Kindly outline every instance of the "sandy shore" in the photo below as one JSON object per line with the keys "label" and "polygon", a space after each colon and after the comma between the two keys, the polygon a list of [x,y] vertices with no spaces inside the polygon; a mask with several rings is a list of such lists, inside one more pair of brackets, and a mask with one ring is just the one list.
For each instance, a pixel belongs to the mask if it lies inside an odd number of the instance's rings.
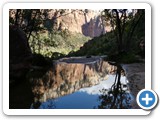
{"label": "sandy shore", "polygon": [[[126,64],[122,65],[123,69],[125,70],[126,76],[129,82],[129,84],[128,82],[129,88],[132,94],[135,98],[136,100],[136,97],[139,91],[145,88],[145,64],[143,63],[135,63],[131,64]],[[139,107],[136,102],[135,100],[133,103],[132,103],[134,107],[132,108],[138,109]]]}

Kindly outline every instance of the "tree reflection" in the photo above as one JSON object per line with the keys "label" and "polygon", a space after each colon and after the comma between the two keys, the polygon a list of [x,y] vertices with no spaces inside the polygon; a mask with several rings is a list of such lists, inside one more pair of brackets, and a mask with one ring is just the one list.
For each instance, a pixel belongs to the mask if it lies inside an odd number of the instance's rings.
{"label": "tree reflection", "polygon": [[121,78],[121,74],[123,71],[122,67],[119,65],[117,65],[117,70],[115,78],[115,81],[111,88],[109,90],[105,89],[103,89],[100,91],[102,94],[99,98],[100,103],[97,108],[100,109],[128,109],[132,108],[131,103],[131,96],[127,91],[123,89],[126,86],[122,86],[120,79]]}
{"label": "tree reflection", "polygon": [[31,105],[31,109],[56,109],[56,105],[54,100],[52,99],[48,100],[46,103],[45,101],[45,105],[43,102],[43,104],[40,102],[39,101],[34,103]]}

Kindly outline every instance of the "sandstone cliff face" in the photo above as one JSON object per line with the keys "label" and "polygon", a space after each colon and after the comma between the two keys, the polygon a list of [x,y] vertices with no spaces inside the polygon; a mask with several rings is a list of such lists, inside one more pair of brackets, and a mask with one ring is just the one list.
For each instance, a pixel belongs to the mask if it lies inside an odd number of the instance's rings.
{"label": "sandstone cliff face", "polygon": [[[93,10],[84,9],[86,10],[76,9],[72,10],[66,9],[64,15],[61,15],[60,12],[57,12],[57,13],[55,16],[56,10],[51,10],[48,15],[48,18],[54,20],[55,23],[56,21],[56,25],[57,29],[61,29],[64,30],[66,29],[72,32],[75,32],[83,34],[86,36],[95,37],[105,33],[110,30],[110,27],[106,28],[100,16],[100,12],[97,12]],[[55,20],[53,19],[58,18]]]}
{"label": "sandstone cliff face", "polygon": [[[41,14],[40,16],[42,20],[44,23],[45,24],[41,25],[47,27],[48,30],[54,29],[61,30],[68,30],[71,32],[81,33],[82,34],[86,36],[92,37],[101,36],[99,35],[104,34],[107,32],[111,30],[111,28],[110,26],[106,26],[102,19],[100,11],[87,9],[41,9]],[[16,11],[15,9],[11,9],[9,12],[9,16],[14,20],[16,19]],[[28,16],[24,16],[25,19],[21,21],[22,18],[19,18],[21,22],[20,21],[21,26],[27,26],[28,24],[28,23],[26,19],[30,19],[25,17],[27,17]]]}
{"label": "sandstone cliff face", "polygon": [[96,58],[67,58],[61,59],[57,61],[54,63],[54,67],[49,70],[45,75],[40,78],[34,78],[30,79],[30,80],[32,84],[32,91],[34,94],[34,101],[36,102],[38,101],[43,102],[47,100],[48,99],[55,98],[69,94],[74,92],[80,89],[80,88],[92,86],[98,84],[101,80],[105,80],[108,78],[108,74],[111,74],[115,72],[116,68],[116,67],[111,65],[107,62],[103,61],[103,59],[99,57],[94,57]]}

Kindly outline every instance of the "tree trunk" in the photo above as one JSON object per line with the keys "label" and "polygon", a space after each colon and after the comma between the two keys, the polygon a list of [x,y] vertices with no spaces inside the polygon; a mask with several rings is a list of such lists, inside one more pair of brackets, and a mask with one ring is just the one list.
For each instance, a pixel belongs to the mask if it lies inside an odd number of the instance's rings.
{"label": "tree trunk", "polygon": [[18,22],[20,9],[17,9],[16,12],[16,16],[14,17],[16,17],[15,21],[15,25],[18,26]]}
{"label": "tree trunk", "polygon": [[114,9],[114,10],[116,14],[116,22],[118,34],[118,52],[121,52],[122,50],[122,38],[121,25],[121,21],[119,17],[119,13],[118,13],[117,9]]}

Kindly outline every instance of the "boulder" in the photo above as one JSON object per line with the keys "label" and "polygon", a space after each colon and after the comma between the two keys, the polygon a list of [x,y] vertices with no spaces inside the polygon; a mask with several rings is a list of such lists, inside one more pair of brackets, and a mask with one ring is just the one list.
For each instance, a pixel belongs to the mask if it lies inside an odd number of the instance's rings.
{"label": "boulder", "polygon": [[31,63],[31,59],[32,55],[31,50],[28,43],[27,37],[23,30],[16,26],[9,26],[9,71],[10,83],[12,83],[12,82],[20,79],[23,80],[23,79],[26,74],[26,73],[30,67]]}

